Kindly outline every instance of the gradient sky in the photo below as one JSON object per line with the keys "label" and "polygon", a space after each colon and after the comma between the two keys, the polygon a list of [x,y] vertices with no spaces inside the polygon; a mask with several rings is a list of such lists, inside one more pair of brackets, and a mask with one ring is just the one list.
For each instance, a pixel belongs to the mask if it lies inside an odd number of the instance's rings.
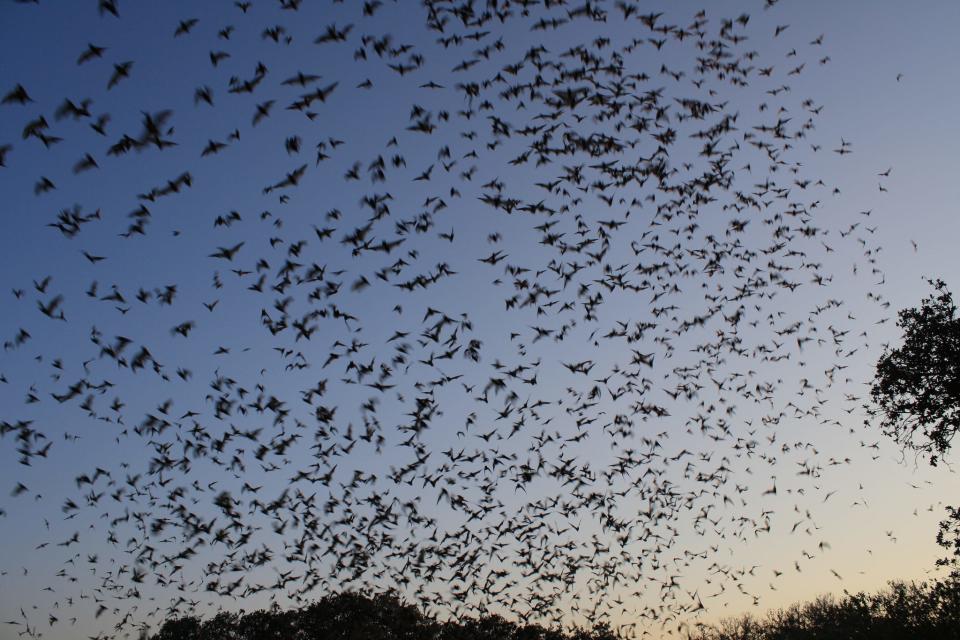
{"label": "gradient sky", "polygon": [[[586,384],[559,364],[593,359],[600,373],[629,357],[625,344],[590,340],[618,320],[650,319],[649,295],[610,294],[597,325],[580,321],[565,342],[531,341],[532,326],[560,327],[560,320],[525,310],[504,311],[503,264],[542,265],[551,259],[528,215],[508,215],[479,203],[480,185],[499,177],[511,194],[537,202],[546,193],[533,183],[556,176],[557,168],[507,165],[521,146],[514,139],[472,161],[462,153],[491,139],[484,112],[465,123],[454,114],[468,106],[453,86],[467,78],[450,70],[473,49],[502,37],[505,52],[468,72],[484,78],[540,42],[553,52],[606,35],[618,46],[649,31],[638,22],[574,23],[554,32],[529,31],[529,20],[501,25],[479,45],[445,50],[424,27],[420,2],[386,2],[373,18],[361,18],[361,3],[304,2],[296,14],[260,0],[244,15],[229,2],[120,2],[121,19],[99,15],[94,1],[26,4],[0,3],[0,92],[22,84],[35,102],[0,106],[0,145],[13,145],[0,172],[2,200],[0,338],[7,342],[25,327],[32,339],[0,354],[0,421],[30,420],[54,442],[47,457],[22,466],[11,435],[0,441],[0,621],[19,620],[21,606],[47,639],[94,635],[119,621],[112,611],[94,619],[93,589],[132,558],[122,544],[107,543],[105,521],[123,515],[124,504],[109,499],[65,519],[65,499],[82,500],[73,478],[98,466],[112,470],[115,480],[146,471],[154,452],[131,429],[169,398],[174,418],[190,409],[217,435],[230,427],[276,429],[267,415],[214,420],[208,383],[222,373],[250,390],[261,384],[307,423],[313,412],[300,401],[300,391],[327,377],[343,423],[362,429],[359,407],[372,390],[342,383],[345,359],[321,369],[334,342],[357,338],[372,345],[358,359],[393,357],[387,339],[397,330],[418,335],[427,308],[468,315],[484,356],[478,366],[458,356],[443,372],[483,388],[495,363],[541,362],[532,397],[561,398],[567,385]],[[693,529],[690,512],[671,522],[676,553],[691,552],[689,566],[645,566],[639,584],[617,584],[593,593],[587,577],[577,578],[575,623],[597,601],[617,625],[637,620],[669,575],[680,575],[684,601],[704,600],[703,620],[775,607],[824,593],[878,588],[891,579],[925,579],[933,568],[935,526],[960,486],[948,463],[934,470],[901,455],[876,429],[865,427],[861,405],[844,394],[863,395],[884,344],[896,342],[895,310],[916,304],[928,291],[923,278],[938,277],[960,289],[954,243],[959,236],[955,109],[960,94],[955,35],[960,9],[955,2],[781,2],[766,10],[761,2],[732,2],[707,8],[711,27],[745,12],[757,67],[775,65],[774,77],[740,90],[714,86],[745,127],[776,120],[775,107],[785,104],[798,125],[806,97],[822,108],[814,129],[789,156],[827,184],[814,222],[829,233],[804,245],[834,278],[823,291],[808,284],[764,302],[764,310],[799,319],[828,297],[844,302],[832,320],[858,334],[837,385],[825,390],[821,419],[789,417],[763,428],[763,417],[812,400],[799,394],[803,378],[820,384],[837,354],[814,344],[784,363],[762,365],[760,376],[781,381],[772,404],[739,403],[730,425],[736,437],[717,443],[688,428],[700,402],[719,403],[707,388],[693,403],[670,403],[663,392],[672,368],[697,363],[693,349],[713,327],[678,337],[671,357],[651,341],[632,346],[656,354],[651,400],[668,404],[672,415],[638,424],[632,448],[643,450],[642,437],[660,441],[665,458],[686,450],[732,459],[727,491],[740,484],[746,497],[728,515],[773,513],[767,535],[719,536]],[[349,323],[327,321],[308,343],[287,333],[275,338],[261,326],[261,311],[282,296],[248,291],[257,274],[237,278],[229,268],[253,269],[262,255],[277,269],[287,246],[270,247],[272,237],[310,240],[302,260],[348,270],[338,304],[360,318],[362,335]],[[391,194],[389,226],[423,212],[425,197],[441,194],[448,204],[428,233],[412,236],[395,254],[355,257],[338,240],[370,216],[357,202],[367,193]],[[394,426],[405,422],[417,380],[437,379],[438,371],[413,363],[377,411],[388,439],[381,453],[362,447],[339,460],[336,481],[348,482],[355,468],[384,477],[412,459]],[[474,435],[458,436],[468,413],[479,412],[478,433],[496,425],[496,406],[478,407],[469,394],[446,390],[439,418],[425,438],[437,466],[445,449],[484,446]],[[124,133],[138,134],[143,113],[170,109],[175,148],[110,158],[104,151]],[[164,364],[171,380],[117,368],[89,341],[94,326],[105,339],[126,335]],[[386,34],[426,55],[424,67],[402,78],[374,56],[362,63],[353,60],[361,36]],[[690,68],[695,48],[672,40],[659,51],[648,45],[628,63],[676,96],[686,91],[659,70]],[[125,426],[91,417],[74,401],[61,404],[51,398],[85,375],[82,363],[92,358],[90,379],[118,385],[95,399],[97,415],[110,416],[114,396],[124,401]],[[374,272],[415,248],[407,278],[446,262],[458,274],[412,294],[376,281]],[[324,76],[318,86],[340,83],[312,120],[284,108],[301,91],[279,84],[299,70]],[[183,482],[214,481],[237,495],[246,480],[276,497],[291,471],[235,476],[199,461]],[[192,174],[195,186],[151,204],[146,236],[121,239],[142,194],[185,172]],[[445,530],[480,529],[436,502],[436,488],[392,489],[401,500],[416,497]],[[101,138],[82,121],[53,119],[57,104],[88,98],[92,115],[111,113],[107,137]],[[568,449],[596,469],[605,467],[621,445],[595,431]],[[58,211],[75,205],[103,216],[70,239],[49,227]],[[451,122],[430,137],[406,130],[412,105],[451,113]],[[63,142],[49,149],[20,135],[25,123],[43,114]],[[261,191],[304,162],[309,170],[287,203]],[[270,71],[255,95],[228,95],[227,77],[251,78],[260,60]],[[494,495],[509,508],[560,489],[544,480],[519,497],[506,482]],[[679,315],[702,312],[701,274],[682,281]],[[370,160],[402,153],[407,167],[388,170],[388,182],[372,184],[365,172]],[[198,611],[267,605],[268,596],[210,600],[200,587]],[[638,208],[613,254],[630,261],[629,236],[645,232],[650,211]],[[146,580],[140,612],[167,606],[176,593]],[[730,214],[704,208],[696,238],[724,233]],[[358,23],[346,44],[312,45],[328,24]],[[687,25],[702,6],[684,1],[664,7],[662,21]],[[139,304],[134,293],[178,285],[175,305]],[[343,212],[333,239],[318,244],[312,231],[333,208]],[[672,163],[698,162],[699,143],[681,139],[671,150]],[[199,155],[209,139],[225,140],[236,127],[241,140],[210,159]],[[614,544],[596,522],[586,521],[577,543]],[[36,307],[62,293],[66,323],[45,318]],[[288,452],[291,470],[311,464],[309,435]],[[591,194],[579,211],[591,222],[615,217]],[[301,351],[311,368],[290,371],[275,346]],[[131,77],[106,91],[113,63],[134,60]],[[128,302],[116,305],[83,295],[95,280],[101,297],[117,286]],[[344,140],[321,165],[314,167],[315,144],[333,138]],[[742,457],[737,438],[754,439],[772,459]],[[263,39],[260,32],[281,24],[294,39],[290,46]],[[209,257],[211,251],[246,242],[233,265]],[[103,59],[75,65],[88,42],[108,47]],[[741,238],[748,247],[761,248],[766,233],[756,221]],[[552,427],[571,437],[578,429],[558,405]],[[627,497],[615,509],[628,522],[646,506]],[[101,168],[75,175],[70,168],[89,151]],[[194,104],[194,89],[212,86],[216,108]],[[255,105],[275,98],[270,118],[251,126]],[[739,179],[746,190],[768,175],[759,163]],[[203,551],[184,579],[198,579],[200,563],[219,558],[216,549]],[[445,173],[436,154],[448,144],[459,164]],[[684,488],[696,485],[675,464],[664,477]],[[304,139],[299,158],[285,152],[282,140],[296,134]],[[502,105],[493,114],[518,124],[531,117]],[[226,230],[211,223],[233,209],[244,219]],[[170,328],[191,319],[198,325],[187,339],[171,335]],[[501,452],[527,453],[528,438],[499,444]],[[496,267],[477,262],[498,248],[510,256]],[[795,474],[803,460],[820,465],[819,478]],[[177,23],[197,17],[193,32],[174,39]],[[207,52],[229,49],[230,58],[213,69]],[[33,184],[48,176],[57,189],[35,196]],[[360,182],[342,180],[354,161],[362,162]],[[363,292],[346,291],[361,274],[374,284]],[[789,83],[790,94],[765,97],[766,88]],[[743,574],[739,591],[716,570]],[[216,37],[228,23],[237,27],[229,42]],[[457,135],[470,128],[482,133],[474,144]],[[39,295],[32,283],[50,275],[49,289]],[[0,638],[14,638],[21,627],[2,625]],[[215,512],[211,493],[199,495],[209,516]],[[842,139],[851,142],[852,154],[833,154]],[[748,344],[769,340],[762,323]],[[433,163],[432,181],[411,180]],[[189,382],[176,377],[177,366],[194,372]],[[79,530],[80,544],[57,547]],[[803,73],[787,78],[787,70],[803,62]],[[310,306],[301,298],[293,304],[301,315]],[[107,259],[91,265],[81,251]],[[730,363],[729,372],[761,365]],[[457,175],[476,164],[472,181]],[[284,567],[263,568],[267,581]],[[419,88],[433,79],[446,89]],[[778,493],[765,496],[775,474]],[[427,591],[449,597],[440,583]],[[107,599],[110,610],[130,601]],[[220,299],[213,313],[200,304]],[[224,288],[210,287],[216,270]],[[323,498],[337,487],[315,487]],[[454,229],[454,242],[437,237]],[[64,568],[76,582],[55,575]],[[18,482],[29,490],[12,496]]]}

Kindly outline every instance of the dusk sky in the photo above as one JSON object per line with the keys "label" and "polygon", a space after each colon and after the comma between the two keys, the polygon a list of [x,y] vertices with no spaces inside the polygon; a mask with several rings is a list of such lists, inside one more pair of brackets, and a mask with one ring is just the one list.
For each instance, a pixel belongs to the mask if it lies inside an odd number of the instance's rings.
{"label": "dusk sky", "polygon": [[891,579],[924,580],[934,575],[936,525],[960,488],[949,459],[935,469],[901,451],[866,418],[875,361],[899,338],[895,313],[929,294],[928,277],[960,288],[956,259],[960,82],[957,2],[823,1],[637,3],[496,3],[501,14],[474,26],[454,1],[192,1],[0,0],[0,279],[0,623],[0,638],[133,637],[173,616],[299,604],[333,591],[394,589],[442,617],[490,611],[564,626],[604,619],[627,634],[673,637],[696,624],[831,593],[878,589]]}

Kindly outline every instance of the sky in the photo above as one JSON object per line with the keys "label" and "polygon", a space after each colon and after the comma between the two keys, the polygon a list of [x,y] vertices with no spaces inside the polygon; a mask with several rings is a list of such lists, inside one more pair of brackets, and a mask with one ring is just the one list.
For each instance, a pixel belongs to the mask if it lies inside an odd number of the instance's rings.
{"label": "sky", "polygon": [[[733,47],[753,69],[742,87],[711,75],[695,87],[696,40],[659,34],[605,2],[607,21],[573,20],[554,30],[531,30],[544,8],[470,30],[451,20],[444,33],[477,36],[444,46],[420,2],[387,2],[366,17],[361,3],[304,0],[295,12],[271,0],[255,0],[245,14],[231,2],[119,2],[120,18],[98,10],[97,2],[0,3],[0,92],[22,85],[32,101],[0,104],[2,219],[0,317],[0,422],[29,424],[43,435],[25,455],[13,429],[0,440],[0,621],[0,639],[28,629],[51,639],[156,628],[166,614],[291,604],[292,585],[217,597],[211,566],[265,548],[273,559],[246,573],[244,586],[273,583],[290,569],[297,588],[316,575],[315,597],[327,589],[396,587],[440,615],[481,610],[527,614],[541,596],[546,617],[570,625],[598,615],[629,631],[666,635],[678,625],[781,606],[822,593],[876,589],[891,579],[926,579],[938,554],[934,528],[959,487],[949,463],[933,469],[901,452],[864,420],[863,404],[876,359],[896,340],[895,310],[919,303],[934,276],[957,288],[953,113],[957,92],[956,3],[845,2],[732,2],[707,7],[704,28],[714,38],[723,20],[750,15]],[[548,61],[579,44],[607,57],[636,38],[644,42],[622,57],[625,73],[647,74],[634,94],[661,89],[677,139],[668,145],[678,180],[706,170],[700,120],[677,118],[679,98],[696,95],[736,118],[731,187],[673,217],[655,179],[611,189],[587,155],[515,162],[532,140],[517,131],[549,122],[542,95],[500,93],[510,84],[555,77],[555,68],[504,70],[540,44]],[[243,544],[199,544],[175,524],[184,509],[207,521],[230,519],[214,500],[227,490],[252,526]],[[337,546],[333,553],[285,563],[292,541],[303,540],[310,515],[321,530],[380,542],[368,559]],[[744,301],[742,331],[727,332],[744,274],[773,272],[800,284]],[[630,138],[584,101],[562,116],[551,145],[573,130]],[[194,455],[187,466],[156,473],[156,460],[184,457],[184,442],[260,429],[225,443],[220,456]],[[781,119],[792,133],[777,165],[747,142]],[[140,137],[146,115],[164,122],[159,137],[177,144],[106,153],[122,136]],[[723,206],[768,180],[791,188],[760,211]],[[691,25],[703,6],[683,1],[659,8],[658,24]],[[554,212],[507,212],[484,203],[502,182],[502,194]],[[552,232],[570,246],[583,238],[610,242],[602,259],[543,241]],[[816,229],[768,252],[777,211],[786,225]],[[629,166],[657,151],[648,133],[641,144],[602,157]],[[519,484],[524,464],[578,469],[579,486],[543,472]],[[717,272],[702,269],[710,238],[734,247]],[[72,237],[50,225],[74,207],[88,219]],[[376,520],[377,504],[417,504],[393,523]],[[58,143],[23,135],[26,124],[43,115]],[[620,323],[652,325],[636,342],[608,336]],[[91,100],[88,116],[56,118],[63,100]],[[286,106],[316,87],[329,90],[304,113]],[[151,567],[144,549],[168,558],[193,545],[196,556]],[[410,429],[419,399],[434,410],[425,429]],[[352,23],[345,42],[314,43],[316,36]],[[544,188],[580,164],[588,181]],[[475,579],[456,574],[455,557],[470,550]],[[436,566],[431,579],[414,570],[417,549]],[[118,336],[129,339],[124,366],[108,353]],[[627,452],[645,459],[622,473],[608,473]],[[708,311],[712,294],[723,312],[700,324],[682,324]],[[160,433],[138,428],[149,414],[170,422]],[[131,75],[108,88],[114,65],[128,61]],[[188,172],[177,193],[144,198]],[[288,488],[303,497],[260,512]],[[90,43],[107,48],[101,57],[76,64]],[[742,352],[701,348],[727,336]],[[41,313],[59,295],[65,321]],[[128,366],[142,346],[152,355],[142,370]],[[746,380],[771,389],[745,396],[735,390]],[[299,73],[322,76],[304,88],[287,82]],[[522,304],[536,282],[547,290],[533,305]],[[463,86],[506,75],[467,97]],[[294,284],[274,289],[288,260]],[[217,154],[200,154],[211,140],[231,143]],[[228,91],[238,84],[261,77],[252,93]],[[373,43],[387,35],[392,52],[379,57]],[[212,89],[213,106],[194,99],[199,87]],[[704,386],[672,398],[685,379]],[[642,414],[635,404],[661,406],[665,415]],[[639,289],[607,287],[619,274]],[[108,112],[104,136],[88,126]],[[409,129],[429,113],[430,133]],[[348,239],[371,221],[366,243]],[[303,278],[311,264],[324,269],[320,279]],[[88,152],[98,167],[75,171]],[[77,397],[56,398],[82,379]],[[337,410],[327,422],[318,418],[319,406]],[[193,18],[188,34],[174,35],[181,21]],[[314,330],[297,339],[294,320]],[[239,246],[231,260],[210,255]],[[303,165],[297,185],[281,183]],[[56,188],[35,193],[43,176]],[[635,349],[653,364],[632,364]],[[781,213],[799,201],[803,215]],[[558,275],[577,264],[566,286]],[[231,54],[214,67],[210,53]]]}

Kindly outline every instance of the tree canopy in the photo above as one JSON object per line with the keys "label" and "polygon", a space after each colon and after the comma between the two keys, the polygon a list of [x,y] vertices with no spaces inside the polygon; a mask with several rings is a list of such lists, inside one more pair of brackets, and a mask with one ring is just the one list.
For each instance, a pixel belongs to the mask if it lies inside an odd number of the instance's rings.
{"label": "tree canopy", "polygon": [[[495,615],[442,622],[391,593],[365,594],[349,592],[329,595],[300,609],[255,611],[244,614],[222,612],[206,620],[190,617],[168,620],[150,640],[490,640],[618,640],[618,634],[607,624],[601,623],[591,628],[564,630],[509,620]],[[693,640],[832,640],[859,638],[899,640],[903,638],[960,638],[960,580],[948,578],[942,581],[920,583],[890,582],[887,588],[875,593],[846,593],[840,598],[825,596],[772,611],[762,618],[747,615],[686,629],[680,636]],[[628,623],[621,631],[628,636],[631,628]]]}
{"label": "tree canopy", "polygon": [[748,614],[703,627],[689,636],[690,640],[844,640],[856,638],[875,640],[897,640],[909,638],[928,638],[951,639],[960,638],[960,581],[952,579],[928,583],[891,582],[886,589],[873,593],[844,593],[842,598],[823,596],[812,601],[769,612],[763,619]]}
{"label": "tree canopy", "polygon": [[211,618],[183,617],[166,621],[156,634],[148,636],[150,640],[430,640],[617,640],[617,636],[608,625],[601,623],[590,629],[563,630],[546,628],[539,625],[512,622],[496,615],[443,622],[404,601],[393,592],[370,594],[343,592],[326,596],[304,607],[286,610],[277,609],[238,613],[222,612]]}
{"label": "tree canopy", "polygon": [[[876,376],[871,389],[874,415],[880,414],[882,430],[906,450],[912,450],[929,459],[930,464],[935,466],[949,450],[960,426],[960,319],[950,291],[942,280],[929,281],[936,291],[922,300],[919,307],[903,309],[899,313],[898,325],[903,331],[903,345],[894,349],[887,349],[876,365]],[[940,566],[953,566],[953,579],[960,579],[960,508],[947,506],[947,518],[940,523],[936,542],[950,553],[936,562]]]}
{"label": "tree canopy", "polygon": [[899,313],[898,325],[903,331],[903,344],[897,348],[887,349],[877,363],[876,376],[871,389],[875,415],[879,415],[883,431],[906,450],[912,450],[929,459],[930,464],[936,465],[948,450],[960,426],[960,321],[952,295],[943,280],[929,281],[936,291],[924,299],[919,307],[903,309]]}

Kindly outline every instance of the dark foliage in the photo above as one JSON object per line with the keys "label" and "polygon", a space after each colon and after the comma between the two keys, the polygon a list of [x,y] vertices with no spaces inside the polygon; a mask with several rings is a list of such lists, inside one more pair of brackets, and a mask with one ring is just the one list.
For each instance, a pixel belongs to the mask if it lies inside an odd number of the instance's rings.
{"label": "dark foliage", "polygon": [[798,604],[768,613],[765,619],[758,619],[748,615],[726,620],[718,625],[705,627],[690,636],[691,640],[915,640],[938,639],[948,640],[960,638],[960,580],[953,578],[939,582],[919,583],[891,582],[886,590],[873,594],[846,594],[841,600],[825,596],[805,604]]}
{"label": "dark foliage", "polygon": [[871,393],[884,432],[905,448],[927,456],[933,466],[949,450],[951,442],[960,427],[960,318],[956,316],[957,308],[944,282],[938,280],[929,282],[937,291],[923,300],[919,308],[909,308],[900,311],[898,325],[904,332],[903,343],[899,348],[887,350],[877,363],[876,374]]}
{"label": "dark foliage", "polygon": [[[904,448],[928,457],[931,465],[935,465],[948,452],[960,426],[960,321],[952,295],[942,280],[930,281],[936,292],[923,300],[918,308],[900,310],[898,324],[904,333],[902,346],[885,352],[877,363],[875,379],[871,391],[876,413],[880,414],[882,430]],[[952,554],[937,561],[940,566],[952,565],[954,579],[960,574],[960,509],[947,507],[947,518],[940,523],[936,542]]]}
{"label": "dark foliage", "polygon": [[454,622],[441,622],[389,593],[368,596],[356,593],[342,593],[328,596],[303,608],[292,610],[263,610],[242,614],[224,612],[206,620],[190,617],[167,621],[150,640],[616,640],[616,636],[607,625],[601,624],[590,630],[562,631],[529,624],[514,623],[497,616],[491,616]]}
{"label": "dark foliage", "polygon": [[[221,613],[207,620],[190,617],[167,621],[150,640],[617,640],[617,635],[604,623],[589,629],[566,631],[510,621],[498,616],[442,623],[392,594],[363,595],[356,593],[342,593],[328,596],[301,609],[257,611],[246,614]],[[725,620],[717,625],[701,625],[687,640],[841,640],[960,639],[960,581],[955,576],[938,582],[926,583],[891,582],[887,589],[874,594],[845,594],[840,600],[826,595],[811,602],[773,611],[762,619],[747,615]]]}
{"label": "dark foliage", "polygon": [[937,535],[937,544],[946,549],[949,555],[936,561],[938,566],[952,566],[952,577],[956,580],[960,580],[960,508],[947,506],[948,517],[940,523]]}

